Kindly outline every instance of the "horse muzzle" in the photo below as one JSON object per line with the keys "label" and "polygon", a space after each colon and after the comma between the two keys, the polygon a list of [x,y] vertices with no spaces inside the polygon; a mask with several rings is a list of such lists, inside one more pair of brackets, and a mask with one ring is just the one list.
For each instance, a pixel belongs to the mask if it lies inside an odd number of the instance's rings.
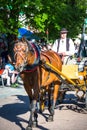
{"label": "horse muzzle", "polygon": [[15,63],[15,68],[18,72],[22,72],[24,69],[23,65],[16,65]]}

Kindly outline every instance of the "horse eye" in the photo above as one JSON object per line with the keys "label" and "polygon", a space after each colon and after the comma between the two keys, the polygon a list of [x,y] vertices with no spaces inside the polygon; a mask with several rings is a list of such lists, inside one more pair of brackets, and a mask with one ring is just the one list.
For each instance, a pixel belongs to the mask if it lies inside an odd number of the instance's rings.
{"label": "horse eye", "polygon": [[26,52],[26,50],[23,50],[23,52]]}
{"label": "horse eye", "polygon": [[34,50],[32,48],[31,52],[34,53]]}

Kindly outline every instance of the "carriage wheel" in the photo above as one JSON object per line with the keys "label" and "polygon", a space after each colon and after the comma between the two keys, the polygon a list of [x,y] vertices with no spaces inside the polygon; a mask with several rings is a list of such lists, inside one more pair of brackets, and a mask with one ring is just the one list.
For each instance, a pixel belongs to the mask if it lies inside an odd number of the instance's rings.
{"label": "carriage wheel", "polygon": [[85,109],[87,112],[87,87],[86,89],[85,100]]}
{"label": "carriage wheel", "polygon": [[87,111],[87,67],[85,67],[86,73],[85,81],[86,87],[85,100],[85,106]]}

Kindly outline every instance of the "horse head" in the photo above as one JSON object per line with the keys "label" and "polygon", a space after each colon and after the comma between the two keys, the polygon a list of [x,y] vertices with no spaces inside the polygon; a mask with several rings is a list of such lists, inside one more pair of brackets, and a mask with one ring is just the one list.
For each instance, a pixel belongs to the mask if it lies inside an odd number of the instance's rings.
{"label": "horse head", "polygon": [[26,40],[23,39],[21,40],[16,43],[15,42],[14,51],[14,55],[15,63],[15,67],[17,70],[17,71],[21,72],[25,70],[30,69],[34,67],[38,64],[39,60],[39,54],[38,56],[36,55],[40,53],[37,52],[37,47],[31,42],[25,39]]}

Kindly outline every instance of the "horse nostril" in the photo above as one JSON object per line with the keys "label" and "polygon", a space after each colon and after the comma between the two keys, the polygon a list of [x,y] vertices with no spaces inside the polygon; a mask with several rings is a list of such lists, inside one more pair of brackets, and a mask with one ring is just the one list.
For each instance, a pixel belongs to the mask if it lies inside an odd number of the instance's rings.
{"label": "horse nostril", "polygon": [[14,66],[17,71],[17,68],[16,63]]}
{"label": "horse nostril", "polygon": [[18,71],[21,72],[23,71],[23,66],[21,65],[20,64],[17,68]]}
{"label": "horse nostril", "polygon": [[16,63],[14,62],[12,63],[15,68]]}

